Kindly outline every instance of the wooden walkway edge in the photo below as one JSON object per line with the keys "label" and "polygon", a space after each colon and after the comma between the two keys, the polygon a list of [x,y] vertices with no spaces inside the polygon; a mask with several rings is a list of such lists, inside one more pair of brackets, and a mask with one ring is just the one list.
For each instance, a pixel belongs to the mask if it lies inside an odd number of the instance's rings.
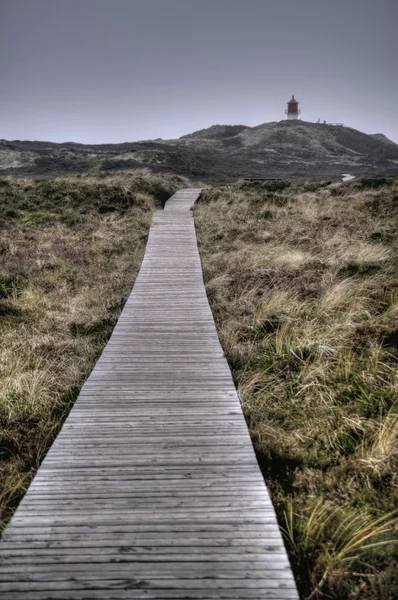
{"label": "wooden walkway edge", "polygon": [[178,191],[154,217],[140,273],[107,346],[82,389],[80,395],[0,541],[0,596],[6,600],[46,600],[67,599],[227,600],[298,599],[296,587],[270,498],[260,473],[231,374],[219,342],[204,286],[191,208],[202,190],[186,189]]}

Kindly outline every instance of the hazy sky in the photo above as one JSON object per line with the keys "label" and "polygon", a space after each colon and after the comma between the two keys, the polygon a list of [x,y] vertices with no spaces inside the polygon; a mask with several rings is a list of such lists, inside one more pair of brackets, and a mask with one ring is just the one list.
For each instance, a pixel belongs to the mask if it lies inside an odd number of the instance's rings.
{"label": "hazy sky", "polygon": [[0,0],[0,138],[90,142],[115,142],[176,137],[213,124],[256,124],[284,119],[285,105],[293,93],[299,101],[303,120],[340,122],[368,133],[382,132],[398,143],[398,0]]}

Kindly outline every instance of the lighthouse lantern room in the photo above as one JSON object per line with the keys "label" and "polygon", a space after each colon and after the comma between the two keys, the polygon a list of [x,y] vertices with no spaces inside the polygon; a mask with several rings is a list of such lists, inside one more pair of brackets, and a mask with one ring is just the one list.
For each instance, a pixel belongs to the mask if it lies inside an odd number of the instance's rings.
{"label": "lighthouse lantern room", "polygon": [[301,111],[298,108],[298,101],[294,98],[294,94],[291,99],[287,104],[288,108],[285,111],[288,120],[297,120],[299,115]]}

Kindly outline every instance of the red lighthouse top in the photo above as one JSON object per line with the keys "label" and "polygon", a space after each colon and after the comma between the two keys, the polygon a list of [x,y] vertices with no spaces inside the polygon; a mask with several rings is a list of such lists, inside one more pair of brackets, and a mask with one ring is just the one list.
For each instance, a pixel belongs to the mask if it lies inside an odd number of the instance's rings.
{"label": "red lighthouse top", "polygon": [[299,114],[298,105],[299,104],[297,100],[294,98],[294,94],[289,102],[287,103],[288,107],[286,112],[288,115],[291,114]]}

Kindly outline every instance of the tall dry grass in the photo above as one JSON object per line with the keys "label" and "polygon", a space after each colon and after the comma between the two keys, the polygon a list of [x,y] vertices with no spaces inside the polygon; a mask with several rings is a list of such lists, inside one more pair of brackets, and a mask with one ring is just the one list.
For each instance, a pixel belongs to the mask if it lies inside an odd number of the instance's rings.
{"label": "tall dry grass", "polygon": [[397,449],[398,382],[397,373],[398,349],[398,254],[397,250],[398,182],[370,180],[333,186],[309,184],[271,188],[265,184],[241,182],[219,188],[208,188],[194,212],[207,291],[225,353],[230,363],[257,454],[273,498],[303,597],[358,598],[391,600],[398,588],[397,558],[395,510],[398,504]]}

